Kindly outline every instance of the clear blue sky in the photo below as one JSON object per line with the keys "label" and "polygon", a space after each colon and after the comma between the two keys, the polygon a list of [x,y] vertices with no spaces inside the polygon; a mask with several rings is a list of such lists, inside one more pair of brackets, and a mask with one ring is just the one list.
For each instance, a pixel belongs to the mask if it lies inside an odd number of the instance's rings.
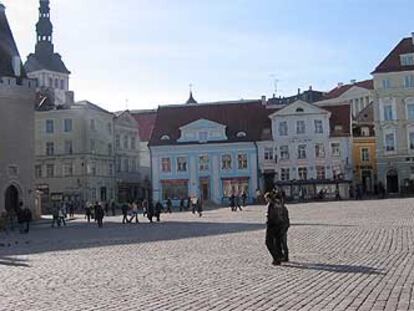
{"label": "clear blue sky", "polygon": [[[62,56],[68,68],[72,71],[71,88],[75,91],[76,99],[87,99],[111,110],[124,109],[129,98],[128,109],[149,108],[162,104],[182,103],[188,98],[188,84],[193,83],[195,96],[198,101],[233,100],[243,98],[258,98],[262,95],[271,96],[273,89],[272,74],[279,79],[280,95],[291,95],[312,85],[314,89],[329,90],[339,82],[369,78],[372,70],[389,52],[400,39],[414,31],[414,0],[186,0],[51,0],[55,48]],[[34,27],[37,19],[38,0],[3,0],[23,59],[34,49],[35,39]]]}

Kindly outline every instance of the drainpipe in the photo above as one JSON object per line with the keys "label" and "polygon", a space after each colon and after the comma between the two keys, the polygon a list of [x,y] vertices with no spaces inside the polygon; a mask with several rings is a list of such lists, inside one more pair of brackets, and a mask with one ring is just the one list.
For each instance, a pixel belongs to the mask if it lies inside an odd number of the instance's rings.
{"label": "drainpipe", "polygon": [[148,204],[153,203],[153,179],[154,181],[153,177],[152,160],[152,149],[149,145],[149,141],[147,146],[149,150],[150,156],[150,174],[151,178],[150,183],[150,191],[148,199]]}
{"label": "drainpipe", "polygon": [[[258,147],[257,142],[254,142],[254,143],[256,150],[256,154],[257,170],[257,188],[260,189],[261,189],[260,185],[259,170],[260,172],[259,167],[259,158]],[[255,191],[257,190],[256,188]]]}

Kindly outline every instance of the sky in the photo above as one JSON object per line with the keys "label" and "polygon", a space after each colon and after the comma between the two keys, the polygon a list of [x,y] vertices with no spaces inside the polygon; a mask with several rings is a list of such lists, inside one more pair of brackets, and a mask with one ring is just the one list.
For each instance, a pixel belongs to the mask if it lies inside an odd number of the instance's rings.
{"label": "sky", "polygon": [[[195,99],[200,102],[247,99],[258,99],[263,95],[272,96],[276,79],[278,95],[287,96],[297,94],[298,88],[328,91],[339,83],[370,78],[370,73],[402,38],[410,36],[414,29],[412,14],[414,7],[414,0],[156,0],[50,0],[55,50],[60,53],[71,74],[70,88],[75,92],[76,100],[88,100],[111,111],[155,108],[159,105],[184,103],[188,99],[189,85],[192,84]],[[7,6],[6,12],[23,60],[35,49],[35,24],[37,20],[38,0],[0,0]]]}

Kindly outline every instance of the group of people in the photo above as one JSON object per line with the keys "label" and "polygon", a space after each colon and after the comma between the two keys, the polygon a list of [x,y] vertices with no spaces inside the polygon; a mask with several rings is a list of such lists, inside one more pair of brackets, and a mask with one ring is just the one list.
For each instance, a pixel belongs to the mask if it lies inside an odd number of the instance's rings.
{"label": "group of people", "polygon": [[30,224],[33,219],[32,212],[28,206],[24,206],[23,202],[20,202],[17,208],[13,208],[8,210],[0,215],[0,230],[3,230],[7,232],[15,230],[15,225],[18,224],[18,229],[21,234],[28,234],[30,229]]}
{"label": "group of people", "polygon": [[287,235],[290,224],[289,213],[285,203],[285,194],[281,191],[274,190],[264,195],[267,202],[267,220],[266,241],[266,245],[273,259],[273,265],[281,265],[282,262],[289,262],[289,253],[287,241]]}
{"label": "group of people", "polygon": [[[247,195],[245,191],[244,190],[240,196],[238,194],[237,196],[233,193],[230,197],[230,205],[231,211],[236,212],[239,210],[242,211],[242,206],[245,207],[247,202]],[[240,198],[241,200],[241,205],[240,202]]]}

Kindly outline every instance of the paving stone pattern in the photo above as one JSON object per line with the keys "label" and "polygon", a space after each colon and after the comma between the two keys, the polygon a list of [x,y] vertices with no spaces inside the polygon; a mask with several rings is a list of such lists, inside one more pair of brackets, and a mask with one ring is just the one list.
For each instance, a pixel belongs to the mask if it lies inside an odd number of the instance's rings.
{"label": "paving stone pattern", "polygon": [[152,225],[147,223],[119,225],[120,217],[108,217],[102,230],[94,224],[87,225],[82,217],[63,228],[51,228],[45,225],[36,227],[29,236],[9,235],[0,237],[0,243],[7,245],[0,248],[0,310],[56,310],[60,311],[123,310],[227,310],[308,310],[322,311],[361,310],[414,310],[414,252],[413,248],[414,230],[414,199],[397,199],[393,200],[301,204],[289,206],[292,224],[289,235],[292,262],[280,267],[273,267],[264,243],[265,207],[247,207],[244,212],[233,213],[226,209],[208,211],[201,219],[187,212],[164,215],[162,223]]}

